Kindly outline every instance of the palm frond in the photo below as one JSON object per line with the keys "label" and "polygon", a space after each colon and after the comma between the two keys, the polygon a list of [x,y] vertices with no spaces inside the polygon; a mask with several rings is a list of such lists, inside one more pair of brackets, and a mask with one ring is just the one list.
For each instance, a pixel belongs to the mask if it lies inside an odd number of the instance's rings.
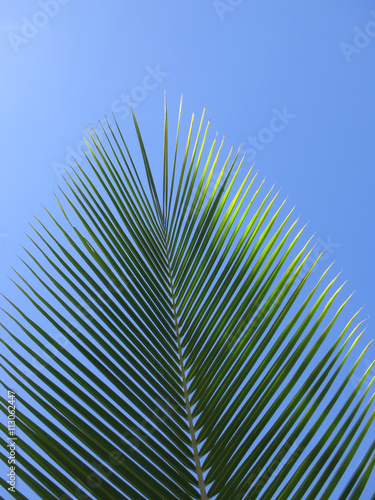
{"label": "palm frond", "polygon": [[[39,498],[156,499],[270,499],[360,498],[373,473],[375,462],[375,441],[369,444],[360,463],[357,456],[371,433],[374,418],[372,380],[368,383],[371,365],[351,390],[350,383],[369,345],[358,354],[358,344],[364,330],[358,312],[343,321],[350,295],[343,298],[339,275],[331,277],[331,264],[315,280],[313,272],[322,267],[320,254],[306,273],[305,269],[314,249],[299,220],[272,188],[262,195],[263,187],[250,167],[240,182],[245,160],[231,150],[221,165],[224,138],[219,145],[216,137],[208,148],[209,123],[204,127],[204,110],[195,136],[193,114],[184,151],[179,152],[181,100],[174,151],[170,162],[167,103],[165,99],[162,168],[154,174],[134,112],[133,118],[143,166],[138,169],[118,125],[102,127],[102,135],[90,128],[85,166],[77,163],[56,196],[61,215],[55,216],[46,209],[46,222],[37,219],[30,241],[34,249],[22,260],[27,277],[16,272],[15,283],[20,293],[33,305],[35,317],[9,299],[3,326],[1,365],[6,375],[17,384],[17,475]],[[7,413],[7,401],[0,397],[2,412]],[[2,479],[0,487],[5,494],[8,485]],[[6,440],[7,428],[1,423],[1,432]],[[27,498],[19,490],[15,498]],[[52,331],[65,341],[56,340]]]}

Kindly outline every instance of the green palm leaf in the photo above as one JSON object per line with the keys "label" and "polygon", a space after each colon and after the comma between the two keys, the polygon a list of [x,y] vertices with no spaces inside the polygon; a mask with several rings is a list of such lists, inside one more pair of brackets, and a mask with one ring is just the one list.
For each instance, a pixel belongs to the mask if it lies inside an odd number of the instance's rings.
{"label": "green palm leaf", "polygon": [[[37,221],[30,239],[35,249],[23,261],[29,277],[16,273],[18,290],[32,303],[38,320],[29,316],[12,300],[6,314],[13,327],[4,322],[2,369],[17,385],[17,475],[39,498],[152,499],[222,499],[359,498],[373,474],[375,442],[370,443],[362,460],[357,464],[358,450],[371,431],[373,420],[371,385],[367,380],[372,364],[353,390],[347,388],[368,346],[357,356],[354,351],[364,329],[356,314],[340,326],[348,298],[339,299],[343,285],[338,285],[338,276],[329,279],[330,265],[315,282],[312,274],[322,256],[305,272],[306,263],[313,250],[292,210],[285,214],[285,202],[272,189],[261,197],[263,182],[256,186],[256,176],[250,170],[238,187],[238,180],[244,162],[231,152],[220,166],[223,141],[218,148],[215,140],[204,155],[209,126],[204,127],[204,111],[194,139],[192,118],[179,169],[180,107],[172,162],[169,157],[167,107],[165,103],[163,166],[159,181],[151,167],[134,113],[133,117],[144,169],[137,168],[118,125],[102,127],[102,140],[92,128],[85,170],[79,163],[66,177],[58,198],[62,218],[48,213],[48,222]],[[1,397],[2,412],[7,413],[7,400]],[[52,332],[64,339],[64,344],[56,340]],[[6,492],[8,485],[3,479],[0,486]],[[8,429],[1,423],[4,440]],[[27,498],[18,490],[15,498]]]}

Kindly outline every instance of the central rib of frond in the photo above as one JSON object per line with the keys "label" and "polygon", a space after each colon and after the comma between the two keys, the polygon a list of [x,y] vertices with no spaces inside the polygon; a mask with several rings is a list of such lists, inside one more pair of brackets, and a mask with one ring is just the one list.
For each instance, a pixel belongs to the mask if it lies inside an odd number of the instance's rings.
{"label": "central rib of frond", "polygon": [[166,243],[165,248],[170,292],[170,296],[174,320],[178,355],[181,373],[182,384],[185,401],[186,410],[189,429],[195,464],[197,476],[198,476],[198,483],[201,495],[201,500],[208,500],[200,458],[195,434],[195,430],[193,420],[187,383],[185,373],[184,361],[182,353],[181,341],[177,316],[175,296],[168,249]]}

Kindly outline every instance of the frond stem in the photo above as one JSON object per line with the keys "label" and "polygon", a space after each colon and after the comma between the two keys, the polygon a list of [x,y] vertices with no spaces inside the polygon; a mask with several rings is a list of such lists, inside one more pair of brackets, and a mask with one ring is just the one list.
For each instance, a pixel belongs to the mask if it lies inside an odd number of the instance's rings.
{"label": "frond stem", "polygon": [[183,359],[177,315],[174,289],[171,271],[168,249],[167,250],[167,243],[165,247],[168,272],[171,300],[175,326],[175,330],[177,342],[178,354],[180,366],[183,389],[186,407],[187,416],[193,452],[197,475],[198,477],[198,483],[201,495],[201,500],[208,500],[199,453],[195,434],[195,430],[193,420],[187,383],[185,373],[184,361]]}

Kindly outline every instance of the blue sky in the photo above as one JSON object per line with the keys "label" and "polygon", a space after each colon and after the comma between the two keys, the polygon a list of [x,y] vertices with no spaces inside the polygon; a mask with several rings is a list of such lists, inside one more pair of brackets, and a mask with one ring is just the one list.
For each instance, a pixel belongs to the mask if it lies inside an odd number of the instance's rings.
{"label": "blue sky", "polygon": [[[204,105],[214,133],[225,134],[227,147],[241,145],[247,156],[247,166],[255,161],[254,169],[271,185],[275,183],[289,199],[316,237],[319,248],[327,247],[328,261],[336,260],[335,267],[348,282],[347,291],[357,290],[351,304],[352,312],[365,304],[364,316],[371,316],[362,346],[373,338],[375,268],[372,256],[374,246],[375,148],[373,119],[375,108],[375,8],[372,2],[333,1],[329,3],[229,0],[138,2],[82,0],[13,2],[4,0],[0,8],[0,58],[2,65],[0,88],[0,129],[2,141],[0,196],[0,291],[11,296],[13,288],[7,278],[18,265],[19,246],[27,244],[28,223],[43,212],[41,205],[55,207],[53,192],[60,174],[73,154],[80,153],[83,129],[114,112],[125,135],[133,129],[128,104],[130,95],[151,156],[161,159],[163,92],[167,93],[170,115],[177,115],[180,95],[184,94],[183,125],[186,130],[192,111],[199,116]],[[375,359],[375,349],[371,348],[367,360]]]}

